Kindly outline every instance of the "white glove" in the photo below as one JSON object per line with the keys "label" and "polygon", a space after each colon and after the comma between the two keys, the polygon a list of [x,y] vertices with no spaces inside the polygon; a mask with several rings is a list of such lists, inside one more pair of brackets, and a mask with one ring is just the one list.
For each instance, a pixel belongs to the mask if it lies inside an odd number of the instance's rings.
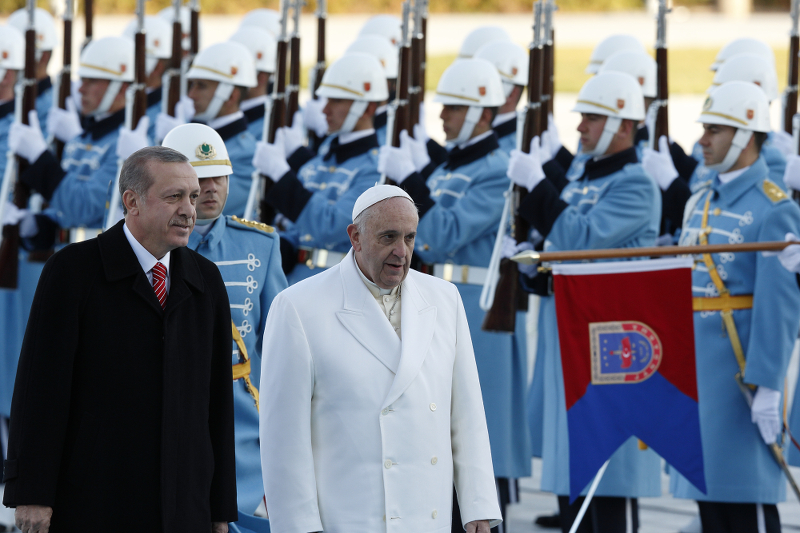
{"label": "white glove", "polygon": [[770,139],[771,144],[785,156],[785,157],[794,154],[794,143],[792,135],[782,130],[777,130],[772,132],[772,135]]}
{"label": "white glove", "polygon": [[[378,163],[378,171],[394,181],[399,185],[403,183],[408,177],[416,171],[414,164],[410,146],[408,142],[403,143],[401,139],[401,145],[399,148],[385,145],[380,148]],[[401,135],[405,133],[407,138],[407,134],[404,130]]]}
{"label": "white glove", "polygon": [[253,165],[259,173],[268,177],[277,183],[291,168],[287,162],[284,155],[285,152],[281,135],[279,130],[274,144],[268,143],[262,141],[256,142],[256,150],[252,162]]}
{"label": "white glove", "polygon": [[562,147],[557,128],[552,115],[548,115],[548,128],[542,135],[541,143],[542,151],[542,160],[545,162],[552,160],[557,154]]}
{"label": "white glove", "polygon": [[760,433],[766,444],[771,444],[776,442],[777,437],[781,430],[780,404],[781,394],[779,391],[759,386],[754,396],[751,408],[751,421],[757,425]]}
{"label": "white glove", "polygon": [[786,165],[783,179],[786,186],[794,190],[800,190],[800,156],[793,154],[789,154],[786,158]]}
{"label": "white glove", "polygon": [[420,101],[420,123],[413,125],[413,130],[414,138],[419,140],[426,144],[430,138],[428,134],[425,126],[424,109],[424,103]]}
{"label": "white glove", "polygon": [[327,103],[327,98],[322,97],[316,100],[308,100],[303,110],[303,124],[306,129],[313,132],[319,137],[324,137],[328,132],[328,124],[324,114],[323,109]]}
{"label": "white glove", "polygon": [[124,126],[120,130],[116,148],[116,154],[119,159],[126,159],[135,152],[150,145],[147,135],[149,124],[149,117],[145,116],[141,117],[136,128],[132,130]]}
{"label": "white glove", "polygon": [[172,129],[181,125],[188,123],[194,116],[195,112],[194,103],[191,98],[184,96],[176,103],[175,110],[175,118],[163,112],[159,112],[156,118],[155,131],[156,140],[160,143]]}
{"label": "white glove", "polygon": [[35,162],[47,149],[47,145],[42,133],[37,115],[35,110],[31,110],[28,115],[29,125],[22,124],[21,122],[13,122],[9,131],[8,142],[9,148],[16,154],[26,159],[31,163]]}
{"label": "white glove", "polygon": [[[510,258],[519,253],[526,250],[533,250],[533,245],[527,241],[517,243],[515,239],[505,234],[503,240],[502,250],[501,254],[503,259]],[[529,277],[534,277],[537,273],[537,265],[526,265],[517,263],[518,271]]]}
{"label": "white glove", "polygon": [[28,210],[24,209],[20,209],[12,202],[6,200],[5,208],[2,219],[0,222],[1,226],[9,225],[13,226],[19,223],[24,217]]}
{"label": "white glove", "polygon": [[287,127],[283,127],[278,130],[276,135],[281,135],[285,152],[285,157],[288,159],[296,150],[304,145],[305,132],[301,112],[297,111],[293,118],[293,124],[291,128]]}
{"label": "white glove", "polygon": [[19,235],[23,238],[27,238],[35,236],[38,232],[38,227],[36,223],[35,216],[27,209],[19,209],[16,205],[7,200],[3,216],[2,225],[15,225],[19,224]]}
{"label": "white glove", "polygon": [[400,139],[401,147],[407,145],[412,158],[413,165],[418,172],[425,168],[431,161],[428,153],[426,144],[427,140],[424,129],[418,124],[413,127],[415,137],[411,139],[406,130],[402,130],[400,134]]}
{"label": "white glove", "polygon": [[643,149],[642,161],[642,165],[647,173],[654,178],[662,190],[667,190],[674,180],[678,177],[678,173],[673,163],[671,155],[669,151],[669,142],[666,136],[659,137],[659,152],[647,147]]}
{"label": "white glove", "polygon": [[542,169],[540,140],[537,135],[531,141],[529,155],[523,152],[515,149],[511,151],[507,174],[513,183],[530,191],[531,191],[546,177]]}
{"label": "white glove", "polygon": [[[790,272],[800,273],[800,245],[790,245],[779,252],[762,252],[763,257],[779,256],[778,257],[783,267]],[[785,235],[785,242],[796,242],[800,240],[797,236],[790,232]]]}
{"label": "white glove", "polygon": [[47,131],[60,141],[66,143],[83,133],[83,130],[73,97],[69,96],[66,101],[66,109],[62,109],[56,106],[52,106],[47,116]]}

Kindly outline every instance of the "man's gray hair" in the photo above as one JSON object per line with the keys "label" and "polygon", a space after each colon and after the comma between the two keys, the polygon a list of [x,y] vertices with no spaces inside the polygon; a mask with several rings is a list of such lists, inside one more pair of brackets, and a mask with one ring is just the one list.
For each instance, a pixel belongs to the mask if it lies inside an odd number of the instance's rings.
{"label": "man's gray hair", "polygon": [[[135,152],[126,159],[120,172],[119,185],[120,199],[126,190],[130,190],[137,194],[142,202],[146,196],[148,191],[154,180],[149,172],[147,163],[151,161],[162,163],[184,163],[189,161],[185,155],[171,148],[161,146],[145,147]],[[123,215],[128,214],[123,202]]]}

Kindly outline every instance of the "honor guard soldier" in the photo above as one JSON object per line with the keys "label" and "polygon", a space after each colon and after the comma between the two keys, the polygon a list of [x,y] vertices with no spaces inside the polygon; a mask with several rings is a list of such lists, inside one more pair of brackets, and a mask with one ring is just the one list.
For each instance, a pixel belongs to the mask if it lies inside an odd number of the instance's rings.
{"label": "honor guard soldier", "polygon": [[[35,55],[37,88],[36,108],[40,123],[43,127],[48,124],[48,114],[53,105],[53,83],[47,72],[48,65],[58,41],[55,23],[52,15],[44,9],[36,7],[34,14],[34,25],[36,33],[36,51]],[[7,20],[8,25],[13,26],[24,34],[28,25],[28,14],[27,9],[18,9]]]}
{"label": "honor guard soldier", "polygon": [[[777,257],[767,257],[760,253],[725,253],[700,255],[692,279],[698,392],[707,494],[701,493],[676,472],[672,472],[674,497],[698,499],[703,531],[781,531],[776,504],[785,499],[786,482],[781,469],[768,449],[782,432],[781,399],[787,368],[798,332],[800,298],[794,275],[783,268]],[[699,119],[705,131],[700,140],[706,165],[717,169],[710,183],[696,192],[686,204],[681,244],[723,244],[783,240],[787,233],[800,234],[800,209],[770,178],[768,166],[759,152],[769,132],[769,102],[764,92],[752,83],[735,81],[722,84],[709,94]],[[750,388],[751,408],[734,376],[738,374]]]}
{"label": "honor guard soldier", "polygon": [[[574,111],[581,113],[579,128],[582,151],[589,157],[582,175],[573,182],[559,183],[546,176],[542,168],[538,137],[532,141],[530,155],[514,150],[511,156],[508,175],[513,182],[529,191],[522,201],[518,212],[545,238],[545,251],[652,246],[658,234],[660,217],[660,200],[656,184],[637,161],[634,140],[637,123],[645,117],[642,92],[638,81],[625,73],[605,72],[587,81],[581,89]],[[556,311],[550,276],[543,273],[526,279],[531,289],[541,296],[538,332],[540,341],[537,356],[543,358],[542,378],[544,391],[543,466],[541,489],[558,495],[563,530],[567,531],[574,520],[582,499],[569,505],[569,448]],[[612,457],[591,504],[593,508],[582,525],[592,531],[621,531],[638,528],[638,509],[636,497],[660,497],[660,458],[651,450],[642,450],[634,437],[622,445]]]}
{"label": "honor guard soldier", "polygon": [[360,53],[371,55],[380,61],[385,73],[388,91],[387,101],[379,102],[373,122],[379,145],[383,146],[386,142],[387,130],[387,103],[394,100],[398,75],[398,50],[387,38],[377,35],[364,35],[359,37],[346,48],[345,54]]}
{"label": "honor guard soldier", "polygon": [[[109,183],[113,182],[118,170],[118,159],[123,159],[148,143],[145,135],[147,119],[143,118],[134,132],[127,130],[126,142],[118,143],[125,113],[125,91],[133,79],[134,46],[130,40],[122,37],[107,37],[91,41],[82,52],[78,72],[81,79],[80,93],[83,116],[81,124],[65,123],[64,131],[51,131],[57,138],[67,141],[61,165],[48,149],[34,114],[30,117],[31,126],[18,123],[13,124],[8,142],[12,150],[32,163],[19,178],[26,186],[42,195],[50,204],[39,214],[27,214],[21,225],[21,235],[29,248],[47,249],[53,246],[57,228],[101,228],[108,195]],[[82,240],[88,236],[82,229],[77,231],[71,240]],[[93,229],[89,233],[100,231]]]}
{"label": "honor guard soldier", "polygon": [[[248,527],[243,523],[258,523],[259,519],[253,516],[264,495],[261,472],[258,433],[258,391],[260,383],[262,339],[268,311],[274,297],[288,286],[281,267],[280,244],[277,234],[268,225],[222,215],[228,194],[228,180],[233,171],[226,147],[218,133],[208,126],[200,124],[186,124],[173,129],[163,141],[163,145],[176,150],[188,157],[199,178],[200,194],[196,202],[197,220],[187,246],[216,264],[225,283],[230,302],[234,343],[232,353],[236,450],[236,475],[240,526]],[[268,531],[267,520],[261,519],[264,523],[258,531]]]}
{"label": "honor guard soldier", "polygon": [[271,90],[271,76],[276,70],[277,46],[275,37],[268,31],[256,26],[243,26],[230,37],[229,41],[240,43],[250,51],[255,63],[256,73],[256,86],[248,89],[245,98],[239,106],[243,112],[248,123],[248,130],[256,140],[263,136],[264,125],[265,103],[268,94]]}
{"label": "honor guard soldier", "polygon": [[408,192],[420,208],[420,220],[416,238],[415,251],[433,275],[455,283],[464,302],[473,342],[490,437],[494,469],[500,491],[501,509],[505,509],[517,478],[529,476],[531,452],[524,408],[524,394],[527,378],[527,357],[525,337],[525,320],[518,320],[515,335],[483,332],[480,327],[485,314],[480,308],[479,300],[502,211],[508,182],[505,177],[508,161],[491,126],[497,110],[507,100],[495,65],[483,59],[457,59],[443,74],[438,84],[434,101],[443,104],[441,116],[447,141],[451,148],[446,162],[438,166],[433,163],[420,170],[414,154],[424,151],[424,144],[401,134],[401,148],[382,147],[379,169]]}
{"label": "honor guard soldier", "polygon": [[[243,215],[251,186],[253,169],[251,162],[255,149],[256,138],[247,130],[247,120],[240,108],[241,101],[246,97],[248,89],[257,86],[255,65],[250,51],[243,45],[237,42],[224,42],[212,45],[197,54],[187,75],[190,85],[188,95],[194,102],[195,112],[193,121],[207,124],[219,133],[226,145],[234,170],[230,177],[230,196],[223,213],[239,216]],[[176,120],[162,112],[158,120],[171,121]]]}
{"label": "honor guard soldier", "polygon": [[492,124],[502,150],[509,154],[517,145],[517,117],[516,110],[528,81],[529,58],[527,53],[520,47],[509,40],[502,40],[488,43],[480,48],[475,54],[474,58],[485,59],[495,66],[501,78],[506,102],[499,107],[497,115]]}
{"label": "honor guard soldier", "polygon": [[[144,20],[145,40],[145,67],[147,102],[147,109],[146,113],[149,118],[148,138],[155,139],[157,118],[162,109],[162,81],[171,57],[172,25],[163,18],[158,16],[145,16]],[[125,28],[123,36],[133,40],[137,31],[137,23],[134,19]]]}
{"label": "honor guard soldier", "polygon": [[377,170],[379,145],[373,124],[373,118],[379,102],[387,101],[388,93],[383,67],[373,56],[353,53],[344,56],[327,68],[316,95],[328,99],[324,110],[332,140],[322,145],[315,157],[304,147],[285,144],[285,140],[291,140],[285,129],[278,130],[275,144],[259,143],[253,162],[258,171],[274,183],[267,192],[264,201],[286,218],[286,230],[281,233],[285,268],[289,282],[293,284],[339,262],[351,247],[345,230],[351,221],[351,212],[356,199],[367,189],[381,179]]}

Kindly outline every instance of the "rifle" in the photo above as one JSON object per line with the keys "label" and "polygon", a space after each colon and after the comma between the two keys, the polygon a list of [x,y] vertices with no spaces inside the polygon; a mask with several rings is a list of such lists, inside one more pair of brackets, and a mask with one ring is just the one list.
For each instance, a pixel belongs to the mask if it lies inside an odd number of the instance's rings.
{"label": "rifle", "polygon": [[[287,26],[290,4],[290,0],[281,0],[281,33],[277,41],[276,79],[273,85],[273,93],[266,98],[265,105],[264,130],[262,136],[263,141],[271,144],[275,142],[275,137],[279,128],[286,125],[287,104],[286,91],[287,50],[289,43],[287,32]],[[268,179],[264,179],[254,173],[253,188],[255,189],[263,181],[259,204],[261,221],[267,223],[272,222],[276,211],[264,199],[274,183]],[[255,194],[251,194],[252,200],[247,203],[255,206],[256,201]]]}
{"label": "rifle", "polygon": [[792,0],[790,14],[792,21],[792,28],[790,32],[790,43],[789,54],[788,77],[787,86],[784,93],[784,116],[783,121],[784,129],[787,133],[792,134],[792,119],[797,112],[798,104],[798,52],[800,52],[800,33],[798,30],[798,20],[800,13],[800,0]]}
{"label": "rifle", "polygon": [[85,0],[84,8],[85,30],[85,38],[82,44],[82,50],[92,41],[93,35],[93,0]]}
{"label": "rifle", "polygon": [[[56,79],[56,85],[54,93],[55,101],[55,105],[62,109],[66,109],[66,101],[71,93],[71,52],[73,11],[74,7],[73,0],[66,0],[65,11],[62,18],[64,25],[63,48],[63,66]],[[61,160],[63,153],[64,143],[57,139],[53,138],[52,143],[57,159]]]}
{"label": "rifle", "polygon": [[[419,98],[421,102],[424,102],[425,97],[427,58],[427,28],[428,16],[429,0],[421,0],[423,4],[422,8],[421,27],[422,42],[421,43],[420,80],[420,93]],[[425,120],[423,116],[421,120]]]}
{"label": "rifle", "polygon": [[[499,231],[492,260],[499,261],[499,278],[496,285],[496,293],[484,318],[481,330],[514,333],[517,310],[527,310],[528,293],[520,287],[518,266],[508,259],[500,259],[499,253],[505,231],[502,235]],[[536,0],[533,7],[534,15],[533,40],[530,44],[528,90],[528,100],[524,109],[524,121],[518,121],[517,135],[519,148],[525,153],[529,153],[531,140],[541,134],[542,94],[542,70],[543,38],[541,37],[543,0]],[[507,212],[502,215],[506,217],[514,213],[512,228],[514,239],[518,242],[528,241],[529,228],[528,223],[517,213],[519,205],[527,190],[518,186],[513,186]],[[500,229],[504,230],[505,224],[501,223]]]}
{"label": "rifle", "polygon": [[654,150],[658,150],[658,140],[663,136],[669,136],[668,119],[668,83],[666,33],[666,14],[672,10],[667,7],[667,0],[659,0],[659,4],[657,18],[657,35],[655,47],[656,52],[657,72],[657,95],[656,99],[650,106],[657,109],[654,131],[650,143]]}
{"label": "rifle", "polygon": [[180,96],[186,96],[188,89],[188,82],[186,75],[195,57],[199,51],[199,17],[200,9],[199,0],[190,0],[189,4],[190,16],[190,38],[189,52],[181,59]]}
{"label": "rifle", "polygon": [[[326,0],[317,0],[317,9],[315,13],[317,20],[317,60],[315,65],[310,72],[310,81],[309,86],[311,90],[311,98],[315,100],[318,99],[316,91],[319,87],[326,68],[326,57],[325,53],[326,41],[326,21],[327,15],[326,4]],[[319,139],[314,131],[308,131],[309,146],[315,147],[319,145]]]}
{"label": "rifle", "polygon": [[542,133],[548,129],[548,118],[549,114],[552,110],[554,57],[553,48],[552,15],[555,8],[553,0],[547,0],[542,7],[543,13],[542,42],[542,86],[540,118],[541,122],[539,129]]}
{"label": "rifle", "polygon": [[305,3],[305,0],[295,0],[293,6],[293,31],[290,39],[289,64],[289,83],[286,89],[286,100],[287,110],[286,123],[290,128],[293,124],[294,114],[298,111],[299,107],[300,71],[300,45],[299,20],[302,8]]}
{"label": "rifle", "polygon": [[[145,0],[137,0],[136,14],[137,18],[137,31],[135,35],[134,82],[126,90],[125,127],[132,130],[137,127],[141,118],[145,115],[147,106],[146,89],[146,74],[145,67],[146,51],[144,21],[145,5]],[[119,184],[120,172],[125,161],[121,159],[118,162],[118,171],[115,179],[112,184],[111,197],[106,214],[103,228],[106,232],[122,218]]]}
{"label": "rifle", "polygon": [[420,107],[422,92],[422,70],[423,40],[422,25],[423,13],[425,8],[424,4],[425,0],[414,0],[414,5],[413,9],[414,17],[414,31],[411,39],[410,56],[409,85],[408,91],[409,95],[409,109],[408,113],[409,119],[409,133],[413,135],[413,125],[420,123],[419,107]]}
{"label": "rifle", "polygon": [[[16,87],[16,104],[15,109],[16,119],[25,124],[29,124],[28,116],[30,111],[35,110],[35,105],[37,89],[35,53],[36,47],[36,34],[34,22],[35,0],[27,0],[28,26],[25,33],[25,57],[24,78]],[[19,224],[3,226],[0,248],[0,288],[16,289],[18,285],[19,238]],[[18,179],[28,166],[28,162],[23,158],[11,156],[6,167],[13,167],[4,174],[2,189],[4,195],[1,197],[4,203],[13,181],[14,185],[13,204],[20,209],[26,208],[30,197],[30,190]]]}
{"label": "rifle", "polygon": [[171,56],[168,67],[163,76],[162,83],[162,111],[171,116],[175,117],[175,108],[181,96],[181,65],[183,53],[182,44],[181,7],[181,0],[173,0],[174,16],[172,30]]}

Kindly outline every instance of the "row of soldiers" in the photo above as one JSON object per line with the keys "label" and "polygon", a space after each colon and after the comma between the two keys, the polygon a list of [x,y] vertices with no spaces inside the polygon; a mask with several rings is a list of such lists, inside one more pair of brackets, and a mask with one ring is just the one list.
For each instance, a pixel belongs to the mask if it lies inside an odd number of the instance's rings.
{"label": "row of soldiers", "polygon": [[[263,140],[266,98],[276,67],[276,36],[280,31],[280,14],[262,8],[247,15],[231,39],[198,52],[187,75],[191,85],[173,117],[162,111],[160,86],[173,29],[159,17],[146,17],[148,116],[134,129],[124,126],[125,89],[133,80],[134,45],[128,36],[92,40],[81,53],[79,95],[64,109],[49,106],[47,64],[55,44],[55,28],[48,12],[36,10],[39,104],[26,125],[13,119],[13,86],[22,67],[22,15],[14,14],[0,33],[2,80],[0,87],[0,144],[31,163],[18,179],[40,195],[46,206],[7,210],[5,224],[18,223],[27,250],[50,249],[64,228],[101,228],[109,207],[109,191],[119,160],[156,141],[186,154],[201,180],[197,225],[188,245],[217,263],[228,289],[233,320],[237,477],[241,530],[264,531],[257,409],[262,332],[271,301],[280,290],[342,260],[350,246],[346,231],[356,197],[384,176],[405,189],[419,207],[420,220],[414,253],[424,270],[457,284],[467,312],[480,377],[498,489],[503,506],[514,499],[516,479],[531,475],[531,455],[543,458],[542,489],[558,495],[562,528],[569,529],[578,508],[569,504],[568,441],[552,279],[534,268],[523,273],[522,284],[541,298],[534,381],[528,389],[525,320],[519,318],[514,334],[482,332],[481,288],[486,279],[509,180],[528,191],[517,212],[534,228],[527,240],[504,239],[504,256],[535,246],[546,251],[643,246],[677,241],[685,244],[782,240],[789,233],[800,234],[800,210],[785,194],[800,183],[790,137],[769,127],[769,103],[778,97],[773,52],[760,42],[741,38],[727,45],[716,58],[714,86],[700,116],[705,132],[689,154],[664,137],[651,144],[644,113],[656,95],[656,64],[635,38],[616,34],[596,46],[588,71],[595,75],[582,88],[574,111],[581,113],[579,153],[572,155],[562,145],[553,123],[523,151],[517,149],[517,110],[528,80],[528,56],[501,28],[481,27],[466,37],[456,61],[441,75],[433,101],[441,104],[445,148],[429,138],[422,121],[400,135],[399,147],[387,145],[387,108],[398,77],[397,44],[401,39],[401,20],[387,15],[370,19],[344,56],[329,65],[313,100],[269,143]],[[775,442],[780,432],[781,392],[800,317],[800,297],[794,277],[775,257],[731,253],[712,256],[694,269],[693,290],[701,306],[695,314],[699,389],[708,493],[702,494],[676,472],[671,472],[674,495],[698,500],[707,531],[780,530],[776,504],[786,496],[782,473],[761,441]],[[637,497],[661,496],[659,456],[630,439],[613,455],[582,531],[616,531],[638,526]],[[0,414],[8,416],[16,359],[40,266],[22,253],[19,290],[1,292],[3,381]],[[757,385],[752,411],[743,403],[733,381],[737,351],[744,353],[746,382]],[[279,229],[242,219],[254,201],[254,180],[267,180],[263,219]],[[48,137],[67,143],[61,161],[48,149]],[[738,347],[720,317],[732,310]],[[308,143],[308,131],[324,140]]]}

